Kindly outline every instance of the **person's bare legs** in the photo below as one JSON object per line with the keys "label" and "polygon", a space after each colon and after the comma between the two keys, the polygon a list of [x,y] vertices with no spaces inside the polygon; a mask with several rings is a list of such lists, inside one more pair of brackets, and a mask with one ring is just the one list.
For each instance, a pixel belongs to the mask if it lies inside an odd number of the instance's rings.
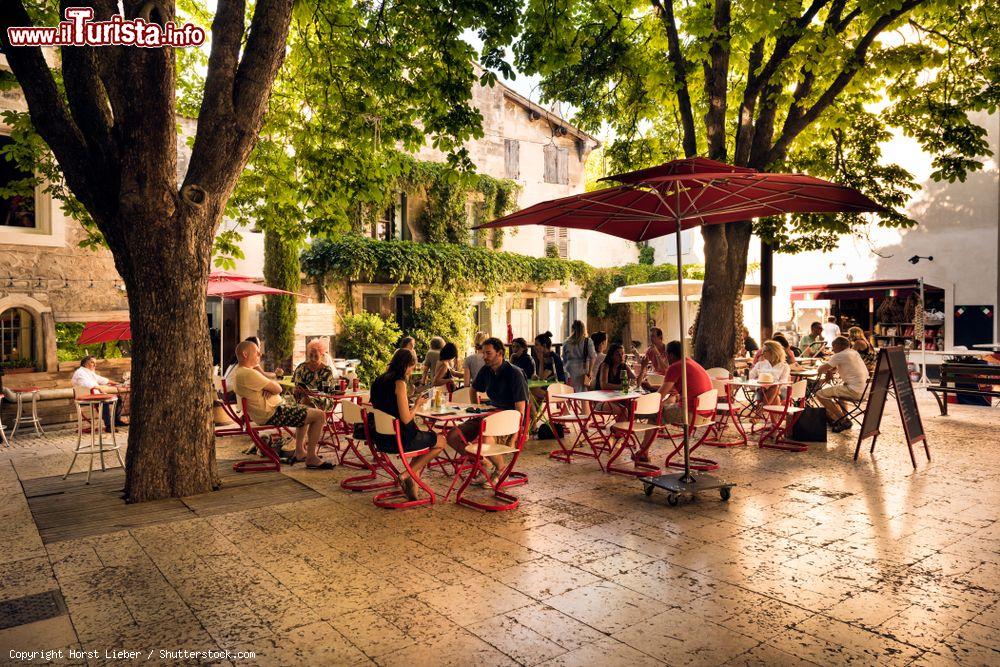
{"label": "person's bare legs", "polygon": [[[318,455],[318,445],[326,418],[324,411],[313,408],[308,408],[304,424],[296,430],[296,450],[295,455],[296,459],[301,459],[304,453],[306,465],[317,465],[323,462]],[[308,436],[308,442],[302,447],[306,436]]]}
{"label": "person's bare legs", "polygon": [[[439,435],[435,444],[429,451],[411,460],[410,467],[414,477],[420,478],[423,470],[429,463],[445,449],[446,442],[444,438]],[[404,477],[407,475],[404,473]]]}

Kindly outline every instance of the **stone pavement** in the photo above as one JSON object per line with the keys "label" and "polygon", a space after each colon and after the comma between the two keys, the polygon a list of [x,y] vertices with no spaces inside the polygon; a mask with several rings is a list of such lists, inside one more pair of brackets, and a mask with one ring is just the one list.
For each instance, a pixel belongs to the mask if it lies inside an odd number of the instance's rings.
{"label": "stone pavement", "polygon": [[[955,406],[951,417],[939,417],[931,399],[921,395],[921,408],[935,461],[912,470],[891,402],[876,455],[851,463],[857,429],[801,454],[743,447],[709,452],[723,464],[720,473],[739,484],[728,504],[712,494],[669,508],[661,491],[647,499],[636,480],[602,474],[592,462],[560,463],[547,459],[552,442],[529,442],[520,468],[530,474],[530,484],[515,489],[523,504],[513,512],[486,514],[449,503],[398,512],[375,509],[370,494],[347,494],[337,485],[351,470],[318,471],[287,467],[284,473],[318,491],[323,497],[288,504],[168,523],[42,545],[19,482],[64,473],[76,437],[65,431],[40,438],[24,437],[0,453],[0,514],[6,535],[0,548],[0,619],[6,601],[59,590],[68,613],[0,630],[0,662],[12,662],[10,650],[63,649],[63,662],[125,664],[104,651],[138,651],[137,662],[191,663],[175,650],[230,652],[228,659],[202,655],[221,664],[398,665],[601,665],[1000,664],[1000,472],[1000,409]],[[233,438],[219,441],[219,459],[236,458],[245,441]],[[89,657],[67,660],[69,648],[96,652]],[[436,473],[429,478],[443,492],[449,481]]]}

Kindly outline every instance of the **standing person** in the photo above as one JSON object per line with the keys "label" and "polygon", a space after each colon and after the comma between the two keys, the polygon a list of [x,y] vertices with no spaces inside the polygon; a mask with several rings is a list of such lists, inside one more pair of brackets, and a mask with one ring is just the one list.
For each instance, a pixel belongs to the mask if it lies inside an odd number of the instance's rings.
{"label": "standing person", "polygon": [[836,317],[832,316],[829,316],[826,323],[822,324],[822,332],[825,341],[832,341],[837,337],[841,335],[841,330],[837,323]]}
{"label": "standing person", "polygon": [[849,340],[841,335],[832,341],[833,355],[817,370],[820,375],[826,375],[828,380],[835,370],[842,379],[842,384],[829,386],[820,389],[815,395],[827,412],[828,418],[832,424],[831,430],[838,433],[851,428],[852,423],[837,400],[842,398],[854,401],[860,401],[869,377],[868,369],[859,353],[851,348]]}
{"label": "standing person", "polygon": [[826,340],[823,334],[823,325],[819,322],[813,322],[810,326],[810,332],[802,337],[799,342],[799,348],[801,352],[801,356],[808,357],[818,356],[826,345]]}
{"label": "standing person", "polygon": [[477,331],[474,336],[474,350],[471,354],[467,356],[463,362],[463,371],[465,383],[467,385],[471,384],[484,364],[481,350],[483,342],[489,337],[484,331]]}
{"label": "standing person", "polygon": [[753,356],[758,351],[759,347],[755,339],[751,336],[747,327],[743,326],[742,331],[743,346],[747,356]]}
{"label": "standing person", "polygon": [[[82,357],[80,365],[73,374],[71,381],[73,387],[80,390],[79,395],[90,394],[94,388],[103,393],[113,393],[111,388],[116,387],[120,384],[96,373],[96,358],[90,355]],[[115,402],[113,411],[115,420],[115,426],[122,427],[129,425],[121,418],[122,402],[119,400]],[[111,431],[111,424],[112,410],[102,409],[102,415],[106,430]]]}
{"label": "standing person", "polygon": [[295,427],[296,448],[289,464],[304,461],[309,469],[331,469],[336,465],[318,457],[318,444],[326,419],[323,410],[283,402],[281,395],[282,386],[258,371],[261,356],[259,347],[251,341],[243,341],[236,348],[239,365],[232,375],[234,390],[238,396],[246,400],[249,417],[257,424],[270,426]]}
{"label": "standing person", "polygon": [[604,361],[608,347],[608,337],[606,332],[602,331],[593,332],[590,337],[593,343],[596,354],[590,374],[594,380],[589,387],[595,388],[599,385],[598,377],[599,371]]}
{"label": "standing person", "polygon": [[[528,403],[528,389],[526,379],[521,371],[504,358],[505,350],[503,342],[499,338],[492,337],[484,341],[482,348],[485,364],[473,382],[474,391],[472,397],[473,404],[478,402],[478,393],[486,393],[492,406],[500,410],[516,410],[520,413],[523,425]],[[460,454],[465,454],[466,443],[473,443],[479,434],[482,417],[466,421],[448,433],[447,440],[449,446]],[[490,486],[496,487],[499,474],[505,465],[503,456],[493,456],[486,459],[494,466],[490,474]],[[518,438],[516,434],[499,444],[508,445],[511,438]]]}
{"label": "standing person", "polygon": [[876,352],[874,347],[866,337],[863,330],[859,327],[855,326],[848,329],[848,336],[851,348],[858,352],[868,368],[870,373],[873,372],[876,359]]}
{"label": "standing person", "polygon": [[528,351],[528,345],[525,339],[519,337],[514,339],[511,346],[511,353],[510,362],[521,370],[524,374],[526,379],[532,378],[535,374],[535,365],[531,355]]}
{"label": "standing person", "polygon": [[424,365],[424,377],[426,382],[434,378],[435,373],[440,354],[440,350],[444,347],[445,340],[438,336],[433,336],[429,343],[429,349],[425,356],[423,363]]}
{"label": "standing person", "polygon": [[446,343],[440,350],[439,357],[435,373],[429,387],[446,387],[449,392],[454,391],[454,380],[463,377],[455,368],[458,354],[457,347],[452,343]]}
{"label": "standing person", "polygon": [[661,375],[665,373],[669,364],[662,331],[659,327],[651,327],[649,334],[650,346],[639,360],[639,364],[638,383],[647,391],[652,391],[656,389],[644,381],[648,368],[651,367],[653,372]]}
{"label": "standing person", "polygon": [[[697,406],[699,395],[713,389],[712,379],[703,367],[690,357],[686,357],[686,372],[687,396],[682,396],[681,360],[682,344],[676,340],[668,343],[664,348],[668,364],[662,385],[658,390],[661,396],[661,412],[663,424],[684,424],[684,411],[687,410],[689,415],[693,414]],[[648,448],[655,439],[657,432],[654,428],[648,433],[640,450],[636,455],[636,461],[648,462]]]}
{"label": "standing person", "polygon": [[590,374],[596,353],[592,340],[587,336],[585,324],[579,320],[575,320],[571,326],[571,336],[563,343],[563,364],[571,386],[576,391],[586,391],[592,380]]}
{"label": "standing person", "polygon": [[[428,452],[410,461],[410,467],[417,480],[427,464],[445,448],[444,439],[431,432],[419,429],[413,417],[422,407],[427,396],[421,394],[411,409],[407,394],[407,386],[413,370],[417,364],[416,354],[408,348],[400,348],[394,354],[385,373],[379,376],[371,385],[370,400],[373,407],[396,418],[400,424],[400,439],[404,453],[428,448]],[[375,433],[373,428],[374,444],[379,451],[389,454],[399,453],[395,437]],[[401,478],[404,492],[409,500],[417,500],[417,484],[404,472]]]}

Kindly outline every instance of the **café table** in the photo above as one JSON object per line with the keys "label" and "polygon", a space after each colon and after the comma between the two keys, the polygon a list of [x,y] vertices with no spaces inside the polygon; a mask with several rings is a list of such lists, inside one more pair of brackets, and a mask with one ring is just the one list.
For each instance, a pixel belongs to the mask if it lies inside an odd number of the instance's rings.
{"label": "caf\u00e9 table", "polygon": [[[599,420],[600,413],[595,409],[599,404],[603,404],[635,401],[646,393],[638,391],[630,391],[626,393],[610,390],[592,390],[558,395],[554,397],[569,401],[571,405],[578,404],[591,404],[586,416],[580,425],[581,429],[579,434],[571,447],[567,448],[561,439],[556,438],[560,448],[550,453],[550,457],[569,463],[573,456],[582,456],[586,458],[594,458],[602,471],[606,470],[600,459],[601,453],[612,451],[610,435],[604,432],[606,425]],[[581,440],[589,446],[591,451],[580,450],[576,448]],[[583,415],[583,410],[577,410],[574,405],[574,412]]]}
{"label": "caf\u00e9 table", "polygon": [[[439,408],[435,408],[429,405],[416,412],[415,416],[424,421],[432,432],[444,435],[464,422],[472,419],[485,417],[500,410],[487,405],[447,402]],[[452,465],[452,475],[456,472],[463,455],[452,457],[447,448],[427,467],[442,467]],[[471,408],[475,412],[468,412]]]}
{"label": "caf\u00e9 table", "polygon": [[[749,440],[745,429],[740,421],[745,419],[751,422],[751,434],[755,433],[755,421],[765,421],[764,415],[757,397],[757,392],[772,387],[787,387],[794,383],[789,381],[781,382],[761,382],[756,379],[733,378],[726,381],[727,397],[731,418],[736,425],[745,443]],[[737,405],[734,394],[737,390],[741,391],[746,401],[745,406],[740,410],[736,410]]]}

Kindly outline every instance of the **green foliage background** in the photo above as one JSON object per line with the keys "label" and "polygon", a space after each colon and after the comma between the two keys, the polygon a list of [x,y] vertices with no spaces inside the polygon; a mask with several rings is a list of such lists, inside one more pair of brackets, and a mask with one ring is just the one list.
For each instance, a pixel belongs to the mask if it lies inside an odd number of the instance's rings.
{"label": "green foliage background", "polygon": [[385,320],[377,315],[368,313],[359,313],[343,317],[341,324],[341,332],[335,341],[335,354],[339,357],[361,360],[357,371],[360,381],[366,386],[370,386],[371,382],[385,371],[392,356],[401,333],[394,322]]}

